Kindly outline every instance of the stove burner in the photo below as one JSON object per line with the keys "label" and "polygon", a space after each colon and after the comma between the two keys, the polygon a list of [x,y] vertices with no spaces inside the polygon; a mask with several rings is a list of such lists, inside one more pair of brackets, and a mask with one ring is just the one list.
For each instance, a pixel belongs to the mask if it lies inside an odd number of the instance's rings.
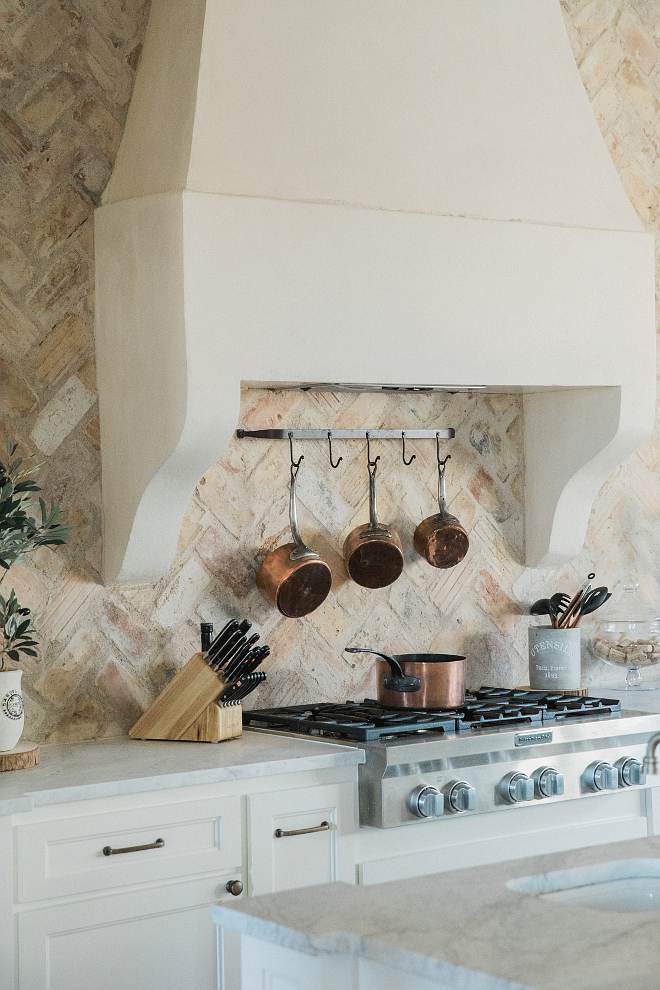
{"label": "stove burner", "polygon": [[361,741],[371,741],[381,737],[422,731],[455,732],[457,713],[387,709],[366,698],[364,702],[348,702],[344,704],[323,703],[243,712],[243,724],[257,727],[342,738],[349,738]]}
{"label": "stove burner", "polygon": [[507,704],[511,696],[507,696],[506,702],[498,704],[466,704],[465,708],[460,717],[459,729],[480,726],[500,726],[506,723],[519,723],[540,722],[543,718],[543,709],[537,705],[531,705]]}
{"label": "stove burner", "polygon": [[541,692],[488,687],[466,694],[465,705],[456,710],[440,711],[384,708],[371,698],[361,702],[349,701],[343,704],[321,703],[243,712],[243,724],[248,726],[361,741],[371,741],[386,736],[433,732],[437,734],[461,732],[531,723],[540,723],[578,717],[608,716],[621,710],[620,700],[582,697],[555,692]]}

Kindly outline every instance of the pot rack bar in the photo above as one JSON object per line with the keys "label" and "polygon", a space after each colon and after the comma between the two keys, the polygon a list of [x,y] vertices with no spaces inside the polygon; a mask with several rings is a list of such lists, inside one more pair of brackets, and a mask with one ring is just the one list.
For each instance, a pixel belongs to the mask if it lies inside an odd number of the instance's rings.
{"label": "pot rack bar", "polygon": [[431,439],[452,439],[456,436],[454,428],[429,430],[410,429],[388,430],[366,430],[304,429],[300,430],[292,429],[271,429],[251,431],[239,429],[235,432],[238,439],[288,440],[322,440],[327,441],[330,434],[333,441],[345,439],[360,440],[385,440],[392,439],[396,440]]}

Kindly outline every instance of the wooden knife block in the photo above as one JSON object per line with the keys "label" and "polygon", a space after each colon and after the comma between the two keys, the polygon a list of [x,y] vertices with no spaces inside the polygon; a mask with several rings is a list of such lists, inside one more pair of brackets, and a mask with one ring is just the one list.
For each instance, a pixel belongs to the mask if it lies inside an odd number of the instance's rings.
{"label": "wooden knife block", "polygon": [[217,703],[229,686],[206,662],[201,653],[195,653],[175,676],[129,731],[130,738],[216,742],[242,735],[242,707],[238,705],[221,706]]}
{"label": "wooden knife block", "polygon": [[240,736],[242,732],[242,706],[239,704],[223,706],[215,702],[208,706],[202,714],[179,739],[186,741],[209,742],[217,742]]}

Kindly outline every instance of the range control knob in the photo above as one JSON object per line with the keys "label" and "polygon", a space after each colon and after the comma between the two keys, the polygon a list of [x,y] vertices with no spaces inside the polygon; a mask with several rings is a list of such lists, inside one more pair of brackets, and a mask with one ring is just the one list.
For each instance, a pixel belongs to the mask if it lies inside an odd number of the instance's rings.
{"label": "range control knob", "polygon": [[499,788],[500,796],[508,803],[513,804],[532,800],[534,796],[535,785],[533,779],[519,771],[513,771],[506,775],[500,783]]}
{"label": "range control knob", "polygon": [[476,789],[467,782],[462,780],[452,782],[445,788],[446,808],[448,812],[455,813],[459,813],[476,810]]}
{"label": "range control knob", "polygon": [[593,762],[585,771],[584,776],[584,781],[587,787],[594,791],[613,790],[618,788],[619,778],[618,770],[609,763],[602,761]]}
{"label": "range control knob", "polygon": [[534,784],[536,797],[543,798],[560,795],[564,793],[564,776],[554,768],[547,766],[539,768],[533,772],[532,777]]}
{"label": "range control knob", "polygon": [[444,808],[444,801],[443,796],[437,788],[431,785],[420,785],[411,794],[408,802],[411,812],[418,817],[423,818],[430,818],[442,816]]}
{"label": "range control knob", "polygon": [[630,786],[639,785],[645,782],[645,777],[642,763],[635,758],[627,757],[623,757],[614,764],[618,772],[619,786]]}

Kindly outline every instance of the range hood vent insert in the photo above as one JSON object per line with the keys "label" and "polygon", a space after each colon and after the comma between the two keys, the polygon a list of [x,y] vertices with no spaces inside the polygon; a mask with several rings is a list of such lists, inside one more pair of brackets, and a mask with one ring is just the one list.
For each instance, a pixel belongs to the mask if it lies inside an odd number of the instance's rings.
{"label": "range hood vent insert", "polygon": [[593,497],[609,473],[651,435],[655,409],[654,248],[625,195],[590,108],[569,45],[558,0],[279,0],[185,0],[152,0],[149,25],[117,164],[95,218],[98,380],[100,397],[104,515],[104,579],[135,582],[160,578],[170,565],[185,510],[199,477],[223,452],[238,425],[240,385],[313,387],[315,383],[362,382],[353,389],[418,389],[470,390],[484,381],[490,391],[521,391],[524,405],[526,554],[529,565],[555,565],[575,555],[582,547]]}

